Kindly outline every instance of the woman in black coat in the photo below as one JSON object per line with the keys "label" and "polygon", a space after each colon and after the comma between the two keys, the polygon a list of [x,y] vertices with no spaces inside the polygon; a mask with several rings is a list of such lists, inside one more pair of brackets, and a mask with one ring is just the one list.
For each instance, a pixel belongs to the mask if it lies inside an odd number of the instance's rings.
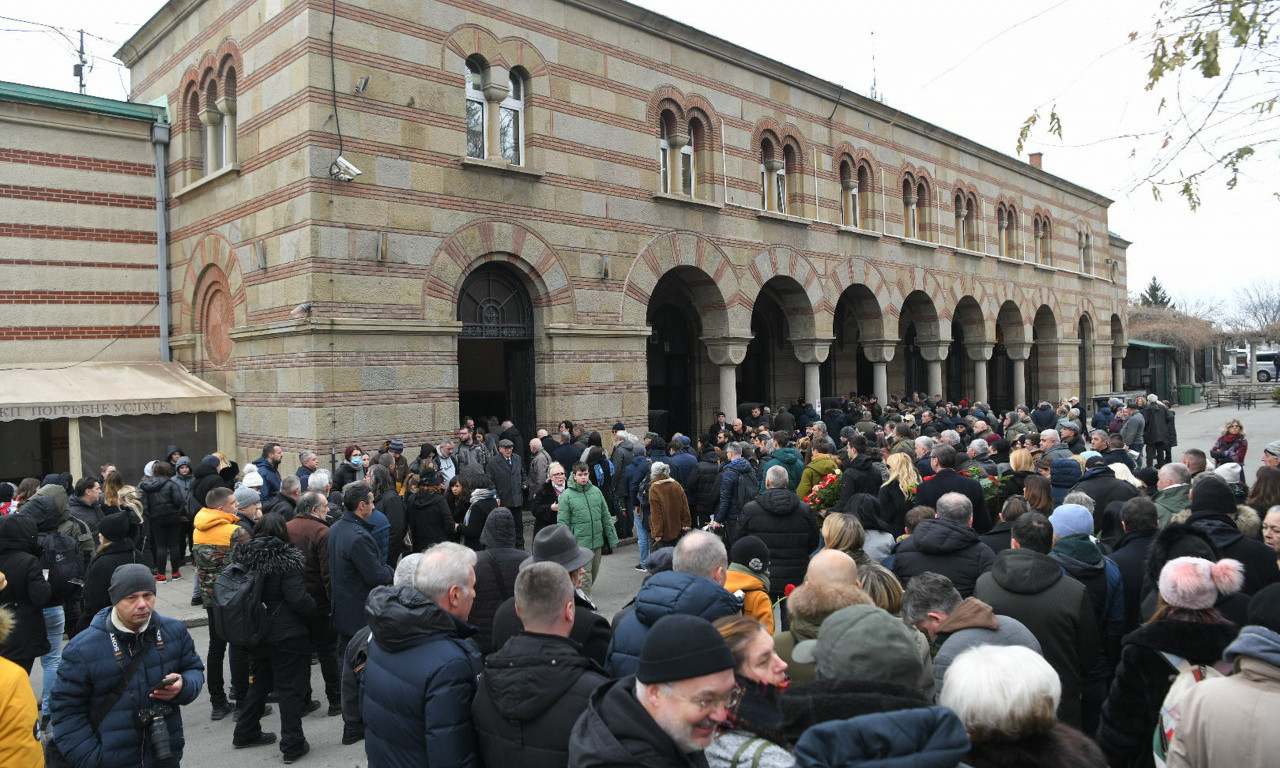
{"label": "woman in black coat", "polygon": [[534,535],[543,528],[556,523],[558,514],[558,500],[560,495],[567,487],[567,474],[564,467],[557,462],[552,462],[548,467],[548,479],[539,490],[532,503],[531,512],[535,522]]}
{"label": "woman in black coat", "polygon": [[70,629],[72,636],[87,628],[97,613],[112,604],[108,595],[110,582],[116,568],[123,564],[140,563],[154,570],[153,561],[148,553],[138,551],[129,533],[130,522],[125,513],[114,513],[102,519],[99,532],[102,542],[89,564],[84,578],[83,609],[78,626]]}
{"label": "woman in black coat", "polygon": [[521,564],[529,557],[529,553],[517,547],[514,519],[510,511],[504,507],[499,507],[489,513],[481,537],[485,549],[478,553],[475,569],[476,580],[474,600],[468,621],[478,629],[475,639],[482,653],[486,655],[497,649],[493,641],[494,617],[499,606],[514,594],[514,586]]}
{"label": "woman in black coat", "polygon": [[39,557],[40,549],[37,538],[37,525],[34,519],[25,515],[11,514],[0,518],[0,572],[5,575],[7,583],[0,593],[0,604],[8,604],[13,610],[15,618],[13,629],[8,639],[0,648],[0,654],[30,673],[34,660],[50,651],[42,609],[51,599],[51,586],[45,578]]}
{"label": "woman in black coat", "polygon": [[411,474],[406,482],[405,517],[414,552],[421,552],[438,543],[456,540],[457,524],[454,520],[444,495],[445,486],[439,472],[427,466],[425,475],[420,476]]}
{"label": "woman in black coat", "polygon": [[386,516],[391,526],[389,536],[388,563],[394,568],[404,550],[404,541],[406,529],[406,513],[404,501],[397,491],[395,482],[388,468],[380,464],[373,467],[371,471],[372,488],[375,500],[374,506]]}
{"label": "woman in black coat", "polygon": [[1240,628],[1225,619],[1214,607],[1219,595],[1238,592],[1243,583],[1243,566],[1235,560],[1225,559],[1214,562],[1200,558],[1180,557],[1166,562],[1159,579],[1159,600],[1156,612],[1148,622],[1124,637],[1121,656],[1108,698],[1103,707],[1097,739],[1113,768],[1145,768],[1154,766],[1152,742],[1163,701],[1178,671],[1163,654],[1172,654],[1194,665],[1212,665],[1220,661],[1227,646],[1236,638]]}
{"label": "woman in black coat", "polygon": [[499,504],[493,484],[488,478],[478,477],[474,481],[476,485],[470,496],[470,505],[467,509],[460,527],[459,532],[463,544],[477,551],[484,549],[481,537],[487,517]]}
{"label": "woman in black coat", "polygon": [[172,477],[172,468],[165,462],[156,462],[152,476],[139,483],[138,490],[143,494],[146,520],[149,526],[160,574],[166,573],[166,564],[171,565],[172,578],[179,578],[184,551],[183,542],[183,523],[182,516],[186,514],[181,486]]}
{"label": "woman in black coat", "polygon": [[254,672],[234,733],[233,743],[239,745],[263,744],[264,735],[261,725],[267,695],[274,690],[278,697],[281,725],[280,748],[287,762],[310,751],[302,730],[302,716],[320,706],[318,701],[308,701],[311,649],[305,620],[317,614],[317,605],[307,590],[304,573],[305,557],[290,541],[283,517],[274,512],[258,519],[253,538],[232,548],[230,562],[245,565],[251,572],[264,575],[262,599],[271,615],[270,630],[261,644],[249,648]]}

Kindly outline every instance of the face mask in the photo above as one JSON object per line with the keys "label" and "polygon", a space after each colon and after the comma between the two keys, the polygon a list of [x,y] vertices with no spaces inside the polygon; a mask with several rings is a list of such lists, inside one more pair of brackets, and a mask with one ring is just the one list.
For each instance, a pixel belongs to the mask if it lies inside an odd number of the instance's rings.
{"label": "face mask", "polygon": [[361,456],[352,456],[351,461],[352,465],[357,468],[361,466],[363,457]]}

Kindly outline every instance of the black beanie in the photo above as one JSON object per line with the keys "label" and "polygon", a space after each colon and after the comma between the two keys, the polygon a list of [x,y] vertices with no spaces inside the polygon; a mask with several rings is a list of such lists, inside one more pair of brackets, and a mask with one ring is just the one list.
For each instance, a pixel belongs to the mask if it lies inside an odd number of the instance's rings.
{"label": "black beanie", "polygon": [[1248,624],[1261,626],[1280,634],[1280,584],[1272,584],[1259,591],[1251,598],[1248,608]]}
{"label": "black beanie", "polygon": [[112,542],[122,541],[130,537],[130,522],[126,513],[119,512],[104,516],[99,525],[99,532],[102,537]]}
{"label": "black beanie", "polygon": [[770,563],[770,555],[768,547],[763,540],[753,535],[749,535],[739,538],[733,545],[731,555],[731,562],[745,567],[757,574],[762,574],[767,571]]}
{"label": "black beanie", "polygon": [[636,677],[642,684],[656,684],[696,678],[736,667],[733,655],[719,631],[709,622],[700,617],[682,614],[670,614],[661,618],[651,627],[642,646]]}
{"label": "black beanie", "polygon": [[1228,486],[1218,478],[1211,476],[1201,480],[1192,487],[1191,492],[1192,499],[1190,505],[1192,512],[1208,511],[1231,514],[1235,513],[1237,505],[1235,497]]}

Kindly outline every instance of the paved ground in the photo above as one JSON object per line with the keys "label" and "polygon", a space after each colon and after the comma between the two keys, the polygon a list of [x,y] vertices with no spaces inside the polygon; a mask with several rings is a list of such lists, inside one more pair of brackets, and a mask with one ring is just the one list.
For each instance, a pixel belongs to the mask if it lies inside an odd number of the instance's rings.
{"label": "paved ground", "polygon": [[[230,717],[218,722],[210,721],[210,703],[203,693],[196,702],[183,708],[184,727],[187,745],[182,765],[186,768],[251,768],[281,765],[281,756],[277,745],[232,751],[231,745],[234,723]],[[368,766],[362,743],[347,747],[341,745],[341,717],[326,717],[326,706],[304,719],[303,728],[313,751],[297,765],[318,768],[351,768]],[[633,569],[638,561],[638,552],[635,543],[617,549],[613,555],[603,558],[600,572],[593,596],[601,613],[609,618],[633,597],[643,580],[643,574]],[[157,612],[187,621],[197,649],[203,656],[209,644],[203,609],[190,605],[192,571],[181,580],[157,585]],[[313,695],[323,701],[323,681],[318,666],[312,666]],[[263,719],[264,730],[279,732],[278,707],[275,713]],[[37,661],[32,677],[37,697],[40,696],[41,669]]]}
{"label": "paved ground", "polygon": [[[1225,408],[1206,409],[1201,405],[1176,407],[1179,445],[1174,454],[1175,461],[1183,448],[1198,447],[1207,451],[1220,434],[1223,423],[1230,418],[1240,418],[1251,442],[1246,462],[1247,475],[1252,478],[1261,464],[1262,447],[1270,441],[1280,439],[1280,409],[1267,404],[1255,409],[1242,411]],[[225,768],[230,757],[237,768],[279,765],[281,757],[276,745],[231,752],[232,719],[214,722],[209,719],[210,707],[207,697],[203,695],[197,702],[183,709],[187,744],[183,765],[187,768]],[[340,743],[341,719],[326,717],[323,708],[304,719],[304,727],[313,752],[298,764],[323,768],[353,768],[367,765],[362,744],[344,748]],[[612,556],[604,557],[594,597],[602,614],[609,618],[632,598],[643,580],[643,574],[632,570],[638,559],[637,546],[630,544],[619,548]],[[197,648],[203,654],[208,642],[203,609],[190,606],[191,570],[183,580],[159,585],[157,612],[188,621]],[[324,685],[318,667],[312,667],[314,691],[322,695]],[[264,720],[264,729],[278,731],[278,717],[274,714]],[[40,677],[38,662],[32,684],[39,690]]]}

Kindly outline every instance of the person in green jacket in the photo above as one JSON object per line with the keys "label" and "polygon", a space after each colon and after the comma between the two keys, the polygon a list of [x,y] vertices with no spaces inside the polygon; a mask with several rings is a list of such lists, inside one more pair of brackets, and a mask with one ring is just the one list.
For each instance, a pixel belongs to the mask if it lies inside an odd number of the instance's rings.
{"label": "person in green jacket", "polygon": [[830,438],[822,437],[813,441],[812,448],[812,456],[810,461],[803,471],[800,482],[796,490],[797,496],[803,500],[809,493],[814,485],[818,484],[829,474],[839,473],[833,455],[836,449]]}
{"label": "person in green jacket", "polygon": [[761,477],[761,494],[767,490],[764,479],[767,474],[768,469],[775,465],[784,467],[788,473],[789,483],[788,488],[794,491],[799,485],[805,465],[801,453],[795,448],[790,446],[790,435],[782,430],[772,434],[776,446],[769,461],[761,467],[759,473]]}
{"label": "person in green jacket", "polygon": [[584,575],[581,590],[589,597],[598,572],[603,546],[617,547],[618,538],[604,495],[590,480],[590,469],[584,462],[578,462],[573,465],[573,482],[569,484],[558,500],[557,522],[570,528],[581,546],[593,551],[593,558]]}

